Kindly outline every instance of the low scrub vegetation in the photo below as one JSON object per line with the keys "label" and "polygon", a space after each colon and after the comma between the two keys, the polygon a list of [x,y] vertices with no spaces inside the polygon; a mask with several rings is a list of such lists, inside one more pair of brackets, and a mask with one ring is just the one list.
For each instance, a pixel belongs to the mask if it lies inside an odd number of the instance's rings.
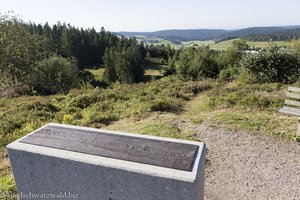
{"label": "low scrub vegetation", "polygon": [[214,84],[208,81],[200,82],[184,82],[175,77],[168,77],[148,84],[143,83],[131,85],[126,85],[116,84],[107,89],[95,89],[90,86],[83,86],[82,88],[74,89],[67,95],[58,95],[42,97],[43,96],[24,96],[16,98],[6,98],[0,99],[0,126],[1,146],[3,147],[10,142],[19,137],[37,128],[46,123],[51,122],[65,123],[93,127],[102,127],[116,121],[126,118],[142,119],[152,112],[177,112],[181,110],[185,101],[189,100],[198,93],[212,88]]}
{"label": "low scrub vegetation", "polygon": [[[174,125],[155,120],[150,122],[146,119],[154,113],[166,113],[177,114],[182,110],[185,103],[197,94],[204,91],[211,89],[214,85],[213,81],[194,82],[190,81],[184,82],[179,79],[175,76],[171,76],[149,83],[142,83],[127,85],[116,83],[107,89],[95,88],[90,85],[83,85],[79,88],[72,89],[67,95],[61,94],[46,96],[34,96],[8,97],[0,99],[0,134],[1,170],[0,183],[6,185],[2,190],[15,193],[15,188],[12,176],[9,171],[9,165],[4,165],[7,161],[7,155],[5,152],[5,145],[29,133],[47,123],[51,122],[64,123],[92,127],[106,127],[114,123],[122,123],[123,120],[130,120],[137,122],[145,120],[150,123],[141,123],[138,125],[133,125],[131,131],[147,134],[152,134],[177,138],[193,139],[193,133],[182,132]],[[122,130],[128,130],[128,123],[125,124],[127,128],[123,127]]]}
{"label": "low scrub vegetation", "polygon": [[296,118],[281,116],[277,111],[283,104],[287,84],[299,85],[300,65],[299,41],[289,48],[278,47],[274,44],[263,50],[258,50],[248,53],[251,49],[245,40],[234,40],[233,44],[225,51],[216,51],[206,47],[193,46],[185,49],[174,50],[168,45],[157,46],[140,44],[134,39],[120,38],[102,29],[99,33],[92,29],[80,30],[65,24],[38,26],[34,24],[27,24],[18,19],[5,16],[0,18],[0,61],[0,150],[1,156],[0,183],[6,186],[0,188],[0,192],[7,191],[15,192],[14,182],[9,170],[5,145],[40,127],[46,123],[53,122],[100,128],[106,128],[185,139],[196,140],[195,125],[203,123],[213,127],[267,134],[295,140]]}
{"label": "low scrub vegetation", "polygon": [[209,106],[212,108],[231,108],[238,107],[242,109],[247,108],[262,111],[275,111],[283,105],[284,90],[286,86],[282,84],[253,84],[249,85],[245,84],[238,84],[237,86],[231,87],[224,87],[218,88],[208,93],[211,100]]}
{"label": "low scrub vegetation", "polygon": [[186,113],[183,114],[183,117],[187,118],[196,124],[206,123],[206,124],[215,128],[223,128],[235,131],[246,131],[255,134],[266,134],[287,139],[298,140],[295,134],[296,133],[297,119],[293,117],[283,116],[278,112],[278,109],[283,106],[284,98],[286,91],[286,85],[277,83],[265,84],[246,84],[237,81],[224,85],[219,85],[210,90],[203,93],[198,97],[191,101],[189,108]]}

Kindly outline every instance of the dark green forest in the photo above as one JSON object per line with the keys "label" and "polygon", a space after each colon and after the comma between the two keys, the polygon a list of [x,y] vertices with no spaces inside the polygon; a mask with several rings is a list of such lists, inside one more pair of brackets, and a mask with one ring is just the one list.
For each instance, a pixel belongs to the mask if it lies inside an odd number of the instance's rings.
{"label": "dark green forest", "polygon": [[176,30],[165,30],[153,32],[118,32],[117,34],[126,36],[130,37],[134,37],[136,35],[141,35],[146,36],[163,38],[172,41],[182,41],[205,40],[213,40],[217,42],[237,38],[244,38],[251,41],[271,41],[269,40],[278,41],[289,41],[295,39],[300,39],[300,30],[299,26],[284,26],[282,27],[254,27],[235,30],[213,29],[198,29]]}
{"label": "dark green forest", "polygon": [[77,28],[70,25],[58,23],[50,27],[47,22],[45,25],[29,23],[30,24],[24,24],[25,28],[29,31],[30,34],[42,37],[49,43],[45,45],[47,45],[49,50],[63,57],[75,57],[78,61],[79,68],[98,66],[103,63],[102,57],[104,54],[106,48],[109,47],[115,46],[121,39],[107,31],[102,27],[98,33],[94,28],[85,30]]}

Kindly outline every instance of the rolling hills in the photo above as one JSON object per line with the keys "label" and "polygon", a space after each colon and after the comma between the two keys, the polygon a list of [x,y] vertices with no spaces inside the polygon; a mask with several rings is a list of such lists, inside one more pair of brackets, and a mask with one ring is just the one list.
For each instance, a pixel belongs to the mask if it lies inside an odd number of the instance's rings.
{"label": "rolling hills", "polygon": [[207,40],[220,41],[235,38],[245,38],[249,40],[256,41],[268,41],[271,39],[275,41],[284,40],[289,40],[297,38],[300,38],[300,25],[296,26],[284,26],[262,27],[253,27],[235,30],[215,29],[186,29],[178,30],[180,29],[167,30],[163,30],[152,32],[116,32],[116,34],[125,36],[126,37],[133,37],[142,36],[147,39],[155,37],[160,38],[177,41]]}

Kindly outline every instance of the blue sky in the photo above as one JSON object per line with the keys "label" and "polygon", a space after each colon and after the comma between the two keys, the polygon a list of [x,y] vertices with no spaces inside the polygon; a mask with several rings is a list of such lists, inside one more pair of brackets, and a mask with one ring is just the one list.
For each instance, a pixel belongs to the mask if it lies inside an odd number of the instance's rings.
{"label": "blue sky", "polygon": [[24,21],[32,21],[38,23],[43,23],[48,22],[52,25],[58,21],[69,23],[78,27],[95,27],[98,31],[103,25],[107,30],[114,31],[151,31],[167,29],[184,29],[207,28],[217,28],[234,29],[255,26],[299,25],[300,25],[300,0],[199,0],[136,0],[0,0],[0,12],[6,12],[11,10],[22,17]]}

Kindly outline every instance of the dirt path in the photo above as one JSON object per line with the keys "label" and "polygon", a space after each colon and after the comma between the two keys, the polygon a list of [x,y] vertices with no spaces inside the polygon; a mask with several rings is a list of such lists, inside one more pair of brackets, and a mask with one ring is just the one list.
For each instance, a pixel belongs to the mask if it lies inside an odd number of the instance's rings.
{"label": "dirt path", "polygon": [[207,156],[208,161],[206,168],[205,193],[205,200],[237,200],[246,199],[257,200],[272,199],[293,200],[300,199],[300,143],[283,141],[270,137],[258,135],[252,135],[245,133],[234,133],[229,131],[208,129],[205,125],[198,125],[195,128],[199,134],[200,139],[207,144],[208,149]]}

